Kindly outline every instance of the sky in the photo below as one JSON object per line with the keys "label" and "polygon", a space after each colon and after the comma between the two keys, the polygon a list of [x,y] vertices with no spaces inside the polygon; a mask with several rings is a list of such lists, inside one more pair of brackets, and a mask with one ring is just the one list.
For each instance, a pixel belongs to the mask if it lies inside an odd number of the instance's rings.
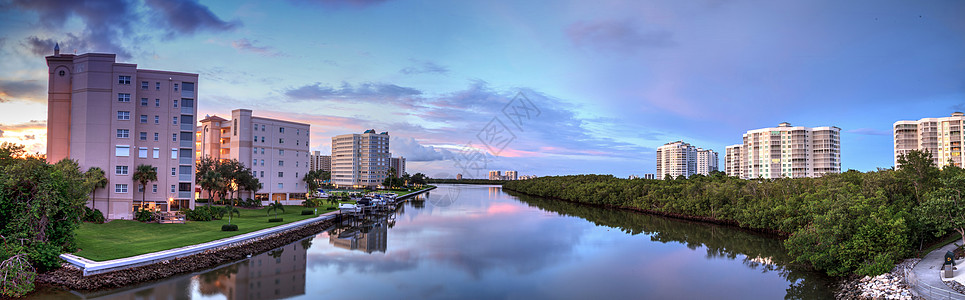
{"label": "sky", "polygon": [[740,143],[744,132],[788,122],[795,126],[836,126],[841,128],[842,169],[869,171],[893,166],[892,124],[896,121],[948,116],[955,111],[965,111],[965,1],[765,1],[743,0],[664,1],[480,1],[339,0],[238,1],[152,0],[63,1],[49,0],[0,0],[0,141],[24,144],[32,152],[45,152],[47,68],[44,58],[58,42],[63,53],[116,53],[118,62],[135,63],[139,68],[198,73],[198,114],[228,116],[234,108],[252,109],[255,115],[310,123],[312,132],[311,149],[330,154],[332,136],[373,129],[390,132],[392,156],[406,156],[408,173],[421,172],[435,178],[455,177],[484,178],[489,170],[516,170],[522,175],[611,174],[622,177],[655,172],[655,148],[678,139],[721,154],[721,169],[724,146]]}

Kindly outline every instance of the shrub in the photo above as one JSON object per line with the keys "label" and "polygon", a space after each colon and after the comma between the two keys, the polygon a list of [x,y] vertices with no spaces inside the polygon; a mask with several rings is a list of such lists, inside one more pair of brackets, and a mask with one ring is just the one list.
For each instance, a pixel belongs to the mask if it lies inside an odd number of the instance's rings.
{"label": "shrub", "polygon": [[0,277],[5,278],[0,284],[0,296],[11,297],[22,297],[34,289],[34,280],[36,275],[36,271],[30,264],[23,254],[18,254],[0,262]]}
{"label": "shrub", "polygon": [[104,223],[105,219],[101,211],[95,209],[93,210],[85,206],[85,212],[83,220],[85,222],[100,224]]}
{"label": "shrub", "polygon": [[247,198],[245,202],[245,207],[260,207],[261,205],[261,201],[255,200],[256,199]]}
{"label": "shrub", "polygon": [[314,210],[310,209],[304,209],[303,211],[302,209],[301,215],[310,215],[314,214]]}
{"label": "shrub", "polygon": [[221,228],[222,231],[237,231],[238,229],[238,225],[234,224],[223,224]]}
{"label": "shrub", "polygon": [[208,199],[203,198],[199,198],[195,200],[195,203],[207,203],[208,201]]}
{"label": "shrub", "polygon": [[210,213],[212,217],[212,219],[217,219],[219,220],[223,218],[226,213],[227,215],[227,208],[222,206],[214,206],[210,207]]}
{"label": "shrub", "polygon": [[206,206],[197,206],[195,210],[187,209],[182,210],[185,214],[188,220],[197,221],[212,221],[212,215],[210,209]]}
{"label": "shrub", "polygon": [[268,222],[282,222],[283,220],[283,218],[272,218],[268,219]]}
{"label": "shrub", "polygon": [[134,217],[137,221],[144,222],[150,221],[153,217],[154,213],[153,211],[147,210],[142,208],[135,212],[135,216]]}

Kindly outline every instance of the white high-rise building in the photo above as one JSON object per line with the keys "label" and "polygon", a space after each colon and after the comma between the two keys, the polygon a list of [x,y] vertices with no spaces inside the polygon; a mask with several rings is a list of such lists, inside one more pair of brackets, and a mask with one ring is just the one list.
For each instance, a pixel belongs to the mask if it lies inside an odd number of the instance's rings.
{"label": "white high-rise building", "polygon": [[311,154],[310,165],[310,171],[323,170],[321,171],[331,172],[331,155],[321,155],[320,151],[315,151]]}
{"label": "white high-rise building", "polygon": [[965,135],[962,130],[965,125],[965,115],[961,112],[955,112],[950,117],[936,118],[924,118],[917,121],[899,121],[894,123],[894,161],[896,168],[900,166],[898,162],[898,157],[914,150],[923,150],[931,153],[936,166],[942,167],[952,164],[959,167],[963,167],[962,146]]}
{"label": "white high-rise building", "polygon": [[209,156],[216,159],[235,159],[245,166],[251,168],[254,175],[262,183],[262,188],[253,194],[242,191],[237,194],[243,198],[252,198],[266,203],[270,200],[292,205],[300,204],[305,198],[307,187],[302,179],[309,170],[310,153],[309,149],[310,137],[310,124],[253,116],[250,109],[234,109],[229,120],[216,116],[209,116],[201,120],[196,129],[197,142],[196,146],[198,158]]}
{"label": "white high-rise building", "polygon": [[658,148],[656,152],[656,175],[658,179],[665,179],[666,174],[674,178],[682,175],[686,177],[696,174],[709,175],[710,171],[718,171],[718,153],[712,150],[695,147],[687,143],[680,141],[668,143]]}
{"label": "white high-rise building", "polygon": [[794,127],[785,122],[776,127],[758,129],[749,131],[743,135],[743,144],[729,146],[728,151],[734,155],[738,155],[739,159],[735,161],[731,155],[725,159],[725,168],[731,176],[738,174],[741,178],[748,179],[762,178],[766,179],[775,178],[785,178],[819,177],[826,174],[841,173],[840,150],[840,128],[834,126],[809,128],[800,126]]}
{"label": "white high-rise building", "polygon": [[380,186],[387,176],[390,164],[389,141],[389,132],[376,133],[372,128],[361,134],[350,134],[340,135],[332,138],[332,183],[340,187],[375,187]]}
{"label": "white high-rise building", "polygon": [[[195,167],[194,130],[198,96],[198,74],[154,70],[138,69],[136,64],[115,62],[115,54],[91,53],[78,55],[61,53],[56,46],[53,56],[47,56],[48,74],[47,160],[52,163],[65,159],[77,160],[82,172],[96,166],[104,171],[109,183],[107,187],[95,191],[92,205],[103,213],[107,219],[132,219],[133,211],[139,208],[164,211],[174,211],[184,208],[194,208]],[[131,178],[140,164],[152,166],[156,171],[158,179],[143,187]]]}
{"label": "white high-rise building", "polygon": [[724,162],[726,175],[736,177],[743,178],[742,174],[741,161],[741,152],[742,144],[737,144],[725,147],[725,157]]}

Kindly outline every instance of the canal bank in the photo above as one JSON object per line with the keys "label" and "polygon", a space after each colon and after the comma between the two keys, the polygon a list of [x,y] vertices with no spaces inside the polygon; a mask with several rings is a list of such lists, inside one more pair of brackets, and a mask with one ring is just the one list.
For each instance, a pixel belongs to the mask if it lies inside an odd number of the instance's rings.
{"label": "canal bank", "polygon": [[[36,282],[41,285],[78,290],[89,290],[120,287],[147,281],[156,280],[184,273],[207,269],[242,259],[330,229],[338,220],[338,210],[317,217],[268,228],[253,232],[204,243],[129,257],[103,261],[95,261],[71,254],[62,254],[61,258],[65,261],[64,267],[38,275]],[[424,189],[398,197],[400,203],[418,195],[433,190],[435,185]]]}

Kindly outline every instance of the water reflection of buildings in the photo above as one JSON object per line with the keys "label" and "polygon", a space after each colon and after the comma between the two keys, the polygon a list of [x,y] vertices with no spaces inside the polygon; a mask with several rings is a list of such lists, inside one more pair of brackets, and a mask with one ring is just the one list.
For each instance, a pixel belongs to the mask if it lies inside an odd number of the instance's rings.
{"label": "water reflection of buildings", "polygon": [[244,261],[199,275],[199,289],[202,294],[207,296],[220,294],[229,299],[281,299],[305,294],[306,260],[307,249],[311,244],[311,237],[256,256]]}
{"label": "water reflection of buildings", "polygon": [[372,221],[367,220],[360,224],[333,229],[328,233],[331,244],[336,247],[351,250],[357,250],[371,253],[376,251],[384,253],[387,249],[387,231],[389,220],[385,219]]}

